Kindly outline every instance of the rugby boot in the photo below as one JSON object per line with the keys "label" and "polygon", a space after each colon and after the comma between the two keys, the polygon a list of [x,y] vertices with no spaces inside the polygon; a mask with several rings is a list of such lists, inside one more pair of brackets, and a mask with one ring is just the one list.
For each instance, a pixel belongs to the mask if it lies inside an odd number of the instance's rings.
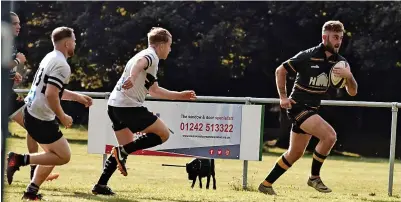
{"label": "rugby boot", "polygon": [[43,198],[41,194],[37,194],[28,192],[24,192],[24,193],[21,199],[23,200],[32,201],[39,201],[43,200]]}
{"label": "rugby boot", "polygon": [[117,167],[121,173],[122,175],[127,176],[127,170],[125,164],[126,155],[125,155],[121,152],[121,148],[123,147],[113,147],[111,152],[114,157],[115,158],[117,163]]}
{"label": "rugby boot", "polygon": [[7,169],[6,174],[7,172],[7,178],[8,184],[11,184],[13,180],[13,176],[17,170],[18,171],[23,162],[20,162],[23,157],[23,155],[17,154],[13,152],[9,152],[8,154],[7,161]]}
{"label": "rugby boot", "polygon": [[101,185],[97,184],[93,186],[92,193],[95,195],[115,195],[115,194],[111,189],[111,188],[106,185]]}
{"label": "rugby boot", "polygon": [[324,193],[329,193],[333,191],[325,185],[324,184],[320,178],[321,177],[314,179],[309,178],[307,184],[311,187],[315,188],[318,191]]}
{"label": "rugby boot", "polygon": [[273,188],[271,187],[273,186],[266,186],[261,183],[259,186],[258,191],[259,189],[259,192],[270,195],[277,195]]}

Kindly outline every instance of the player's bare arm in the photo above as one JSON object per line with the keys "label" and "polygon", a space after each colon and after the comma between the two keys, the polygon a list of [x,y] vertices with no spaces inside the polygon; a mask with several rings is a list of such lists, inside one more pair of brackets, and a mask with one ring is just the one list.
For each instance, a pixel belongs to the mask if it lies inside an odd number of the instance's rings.
{"label": "player's bare arm", "polygon": [[276,82],[277,88],[279,95],[280,99],[285,98],[287,98],[286,83],[286,78],[287,72],[283,65],[282,65],[278,67],[275,72],[276,78]]}
{"label": "player's bare arm", "polygon": [[92,105],[92,98],[88,96],[78,93],[65,89],[64,91],[61,99],[64,100],[69,100],[76,101],[84,105],[86,106],[84,107],[88,107]]}
{"label": "player's bare arm", "polygon": [[[26,59],[24,54],[22,53],[18,53],[17,52],[16,57],[14,60],[10,62],[9,68],[12,69],[22,63],[23,65],[26,61]],[[19,84],[22,80],[22,76],[17,72],[15,72],[14,82],[15,84]]]}
{"label": "player's bare arm", "polygon": [[56,115],[64,126],[68,128],[69,127],[72,125],[72,118],[66,114],[64,112],[60,104],[59,93],[60,92],[59,88],[53,85],[49,84],[48,84],[46,88],[45,95],[50,108]]}
{"label": "player's bare arm", "polygon": [[16,66],[17,66],[22,63],[23,65],[26,61],[26,58],[24,54],[19,52],[19,53],[16,54],[16,58],[12,61],[11,61],[9,66],[11,69],[15,67]]}
{"label": "player's bare arm", "polygon": [[132,87],[133,87],[133,85],[140,72],[144,70],[148,65],[148,61],[143,57],[144,58],[139,59],[131,70],[130,77],[128,77],[126,81],[123,84],[122,88],[124,89],[128,89]]}
{"label": "player's bare arm", "polygon": [[351,96],[355,96],[357,93],[358,86],[356,81],[350,69],[350,67],[348,63],[346,63],[346,68],[340,68],[336,67],[333,69],[333,73],[336,74],[336,75],[346,79],[346,87],[347,93]]}
{"label": "player's bare arm", "polygon": [[355,96],[357,93],[358,85],[354,77],[353,76],[352,74],[351,77],[347,78],[346,81],[346,87],[345,85],[348,94],[351,96]]}
{"label": "player's bare arm", "polygon": [[181,92],[175,91],[171,91],[159,86],[158,83],[159,82],[156,82],[150,87],[149,92],[152,97],[163,99],[178,100],[192,100],[196,99],[196,95],[194,91],[190,90],[182,91]]}
{"label": "player's bare arm", "polygon": [[279,96],[280,100],[280,106],[283,108],[291,108],[291,103],[295,103],[296,102],[292,100],[287,97],[286,83],[286,79],[287,71],[284,67],[283,65],[282,65],[278,67],[275,72],[276,78],[276,83]]}

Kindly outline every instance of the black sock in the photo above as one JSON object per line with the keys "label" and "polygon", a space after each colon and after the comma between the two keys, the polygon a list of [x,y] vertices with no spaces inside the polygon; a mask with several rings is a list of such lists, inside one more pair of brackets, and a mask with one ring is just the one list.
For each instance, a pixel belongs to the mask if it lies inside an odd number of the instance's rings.
{"label": "black sock", "polygon": [[127,144],[123,146],[124,151],[128,154],[142,149],[146,149],[149,148],[162,144],[162,139],[157,135],[152,133],[148,133],[139,137],[139,138],[134,141]]}
{"label": "black sock", "polygon": [[29,154],[25,154],[24,157],[24,165],[29,165],[30,163],[30,155]]}
{"label": "black sock", "polygon": [[35,185],[37,184],[31,183],[27,186],[26,192],[34,194],[37,194],[39,189],[39,186]]}
{"label": "black sock", "polygon": [[31,165],[30,178],[32,181],[34,174],[35,170],[37,166],[38,165]]}
{"label": "black sock", "polygon": [[327,157],[328,156],[325,156],[321,154],[320,154],[315,150],[313,154],[313,159],[311,173],[314,176],[318,176],[320,175],[320,171],[323,163],[324,161]]}
{"label": "black sock", "polygon": [[21,163],[21,166],[25,166],[30,164],[30,158],[29,154],[22,154],[24,155],[20,154],[16,154],[17,161]]}
{"label": "black sock", "polygon": [[283,174],[291,167],[291,164],[285,159],[284,154],[277,160],[277,161],[274,167],[270,172],[266,178],[265,180],[270,183],[272,184]]}
{"label": "black sock", "polygon": [[[113,155],[110,155],[105,164],[105,166],[103,170],[103,172],[97,184],[102,185],[107,185],[108,182],[111,177],[116,170],[117,168],[117,164],[116,160]],[[126,158],[125,156],[124,161],[126,161],[127,156]]]}

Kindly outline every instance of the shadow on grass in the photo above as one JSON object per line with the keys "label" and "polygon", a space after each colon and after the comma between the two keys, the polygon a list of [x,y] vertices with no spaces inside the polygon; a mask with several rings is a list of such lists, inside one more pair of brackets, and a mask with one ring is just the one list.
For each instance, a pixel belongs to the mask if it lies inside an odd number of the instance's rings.
{"label": "shadow on grass", "polygon": [[[68,142],[71,144],[86,145],[87,145],[88,140],[86,139],[73,139],[67,138]],[[20,136],[15,134],[10,136],[9,136],[6,138],[13,139],[17,139],[22,140],[27,138],[24,136]]]}
{"label": "shadow on grass", "polygon": [[[355,162],[376,163],[388,163],[389,159],[387,158],[364,157],[362,156],[352,156],[345,154],[342,152],[332,151],[329,156],[328,159],[333,160],[350,161]],[[274,156],[278,157],[282,155],[285,151],[287,149],[278,149],[281,151],[277,151],[278,148],[269,148],[268,151],[263,151],[263,156]],[[303,157],[304,158],[312,158],[312,154],[314,154],[310,151],[306,151]],[[399,164],[401,161],[400,159],[395,159],[395,163]]]}
{"label": "shadow on grass", "polygon": [[26,137],[17,135],[18,134],[12,134],[10,135],[9,135],[5,138],[16,139],[26,139]]}
{"label": "shadow on grass", "polygon": [[119,198],[118,195],[111,196],[107,196],[101,197],[96,195],[90,194],[92,193],[78,192],[74,192],[70,194],[69,195],[69,196],[74,197],[86,199],[101,201],[121,202],[140,202],[136,200],[130,200],[122,198]]}
{"label": "shadow on grass", "polygon": [[365,199],[367,200],[364,201],[378,202],[389,202],[394,201],[391,199],[396,198],[398,197],[389,197],[389,200],[384,200],[376,199],[366,199],[367,198],[362,199],[363,201]]}
{"label": "shadow on grass", "polygon": [[[178,202],[191,202],[195,200],[177,200],[167,199],[159,198],[156,196],[150,196],[148,197],[136,197],[138,200],[143,201],[150,201],[148,200],[155,201],[161,201]],[[119,191],[117,192],[126,193],[132,193],[132,191]]]}
{"label": "shadow on grass", "polygon": [[[57,193],[63,193],[61,196],[65,197],[66,196],[75,198],[79,198],[91,200],[101,201],[122,202],[137,202],[145,200],[146,201],[150,200],[157,201],[162,201],[183,202],[188,202],[185,200],[174,200],[159,198],[157,196],[141,197],[135,197],[135,195],[132,195],[132,198],[136,198],[137,199],[132,199],[120,198],[119,194],[117,193],[125,193],[132,194],[132,191],[118,191],[115,196],[111,196],[93,195],[92,193],[88,192],[75,191],[73,192],[64,191],[59,188],[47,188],[46,191],[51,191]],[[57,197],[61,195],[54,194],[56,195],[47,195]],[[120,196],[123,197],[125,196]]]}
{"label": "shadow on grass", "polygon": [[68,197],[85,199],[90,200],[103,201],[122,202],[140,202],[136,200],[135,200],[120,198],[117,194],[113,196],[94,195],[94,194],[88,192],[76,191],[71,192],[67,191],[64,191],[59,188],[47,188],[43,190],[54,192],[56,194],[44,195],[44,198],[55,197]]}
{"label": "shadow on grass", "polygon": [[87,142],[89,142],[85,139],[67,139],[70,144],[76,144],[83,145],[87,145]]}

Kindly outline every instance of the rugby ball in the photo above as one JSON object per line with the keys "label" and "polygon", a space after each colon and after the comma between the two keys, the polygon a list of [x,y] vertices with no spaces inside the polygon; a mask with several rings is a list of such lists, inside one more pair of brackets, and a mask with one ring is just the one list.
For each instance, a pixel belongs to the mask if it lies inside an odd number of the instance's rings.
{"label": "rugby ball", "polygon": [[344,61],[340,61],[333,65],[333,66],[330,71],[330,85],[334,87],[335,88],[343,88],[345,86],[346,80],[345,78],[340,77],[336,76],[333,72],[334,67],[346,68],[346,62]]}

